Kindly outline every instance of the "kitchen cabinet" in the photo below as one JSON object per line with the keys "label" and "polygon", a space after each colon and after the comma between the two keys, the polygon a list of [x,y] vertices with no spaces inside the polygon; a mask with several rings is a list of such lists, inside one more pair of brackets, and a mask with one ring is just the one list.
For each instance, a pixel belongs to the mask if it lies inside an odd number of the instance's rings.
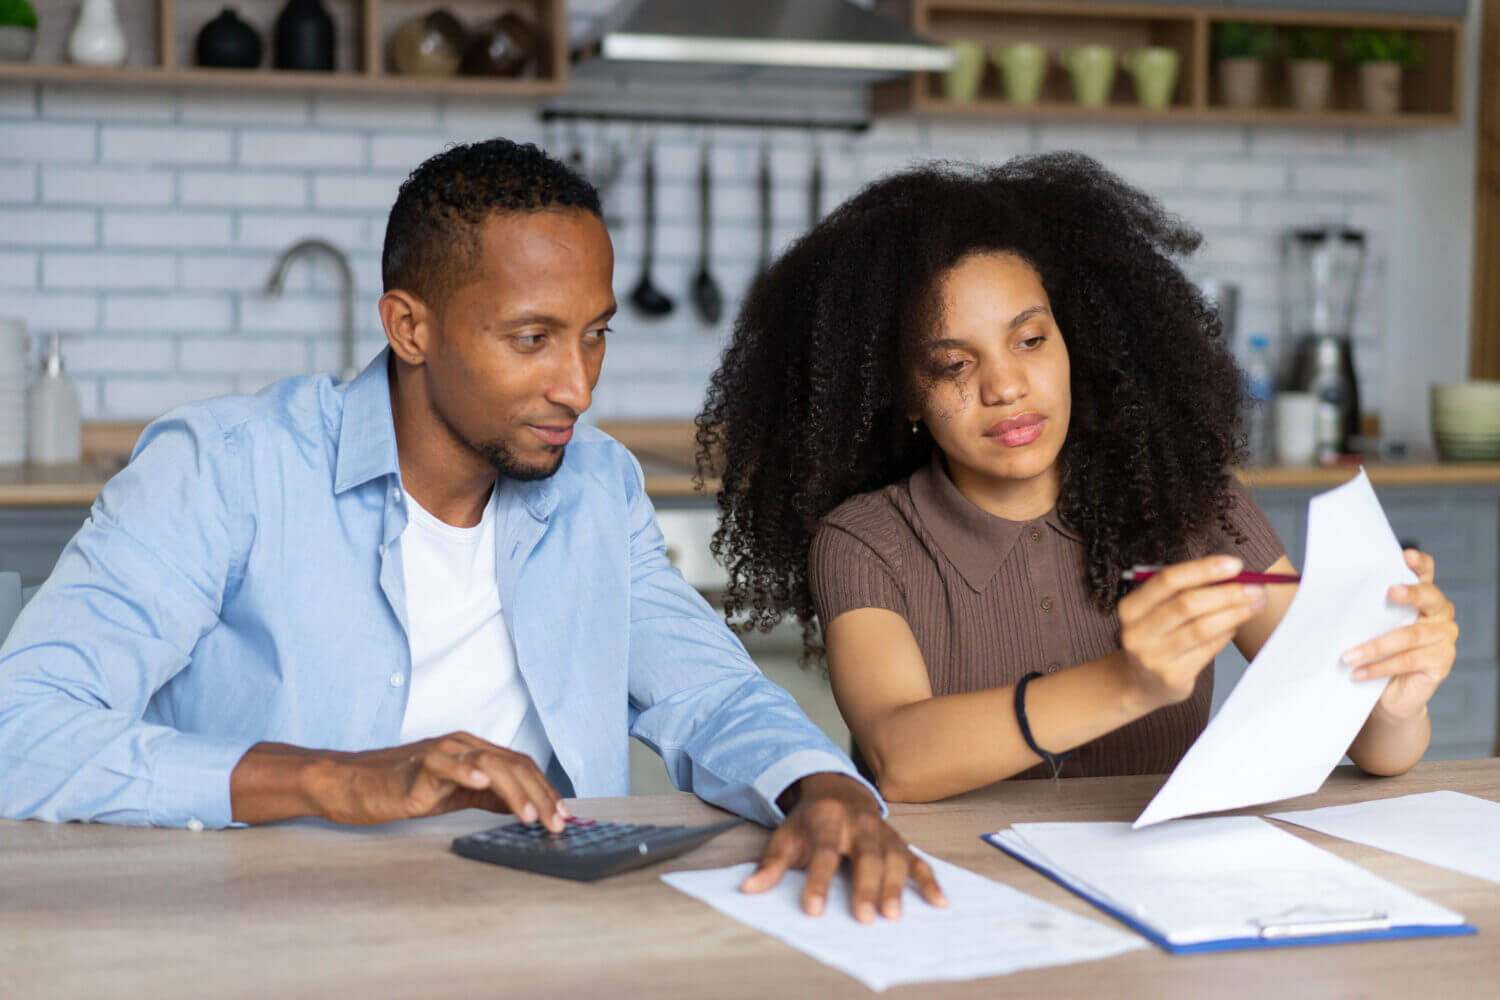
{"label": "kitchen cabinet", "polygon": [[[878,114],[912,113],[935,117],[1037,118],[1159,122],[1389,128],[1458,125],[1461,119],[1463,11],[1451,3],[1424,4],[1414,0],[1321,2],[1130,3],[1095,0],[901,0],[882,9],[902,15],[915,32],[939,41],[978,40],[988,52],[1002,44],[1033,41],[1046,47],[1051,62],[1039,101],[1024,106],[1005,100],[996,66],[988,65],[977,99],[960,103],[945,98],[939,74],[917,74],[908,79],[881,84],[875,89],[874,102]],[[1404,70],[1400,112],[1380,115],[1359,109],[1356,69],[1340,59],[1335,62],[1332,103],[1328,111],[1299,111],[1291,107],[1283,60],[1274,57],[1267,66],[1265,106],[1246,109],[1228,107],[1223,102],[1211,49],[1215,25],[1227,22],[1247,22],[1287,29],[1301,27],[1398,29],[1419,38],[1425,49],[1424,63]],[[1120,54],[1145,46],[1166,46],[1178,52],[1181,72],[1172,105],[1156,110],[1139,107],[1129,75],[1120,69],[1105,107],[1084,107],[1073,101],[1071,82],[1056,61],[1059,51],[1084,44],[1105,44]]]}
{"label": "kitchen cabinet", "polygon": [[[0,62],[0,78],[139,86],[209,87],[242,90],[358,91],[531,97],[562,93],[567,87],[568,69],[566,0],[520,0],[502,7],[479,0],[461,0],[440,5],[424,0],[323,0],[336,26],[335,72],[309,72],[272,69],[274,23],[286,0],[241,0],[235,9],[261,36],[264,48],[262,69],[205,69],[194,65],[194,45],[198,31],[222,10],[221,0],[116,0],[130,50],[126,65],[117,67],[78,66],[65,62],[65,46],[77,14],[77,0],[32,0],[40,21],[36,50],[31,62]],[[472,31],[505,9],[517,9],[537,25],[545,41],[535,74],[520,78],[469,76],[436,77],[395,75],[387,70],[385,51],[391,36],[405,22],[428,12],[439,5],[456,14]]]}

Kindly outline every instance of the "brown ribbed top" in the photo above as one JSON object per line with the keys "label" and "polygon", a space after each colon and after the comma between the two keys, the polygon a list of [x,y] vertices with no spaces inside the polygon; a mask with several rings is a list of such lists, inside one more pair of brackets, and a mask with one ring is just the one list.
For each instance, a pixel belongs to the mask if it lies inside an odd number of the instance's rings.
{"label": "brown ribbed top", "polygon": [[[939,459],[904,481],[848,500],[824,518],[810,548],[809,583],[815,606],[824,625],[853,608],[877,607],[899,613],[911,627],[926,664],[934,696],[964,693],[1017,683],[1030,670],[1051,673],[1107,655],[1120,647],[1117,615],[1100,611],[1090,600],[1086,579],[1086,551],[1082,537],[1059,519],[1055,508],[1034,521],[1016,522],[995,517],[968,500],[952,482]],[[1181,704],[1165,707],[1077,749],[1061,770],[1066,777],[1170,772],[1206,724],[1212,695],[1213,666],[1201,673],[1192,696]],[[1231,553],[1242,557],[1247,570],[1263,571],[1283,555],[1285,547],[1247,489],[1231,477],[1236,506],[1230,518],[1247,540],[1241,545],[1219,530],[1191,547],[1195,554]],[[1040,764],[1020,777],[1050,776],[1050,769]]]}

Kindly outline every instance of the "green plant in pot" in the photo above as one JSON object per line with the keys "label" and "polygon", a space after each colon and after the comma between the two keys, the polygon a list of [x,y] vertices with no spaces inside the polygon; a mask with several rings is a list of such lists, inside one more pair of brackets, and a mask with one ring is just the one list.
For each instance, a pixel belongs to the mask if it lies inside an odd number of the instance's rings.
{"label": "green plant in pot", "polygon": [[1212,45],[1222,99],[1225,105],[1235,108],[1251,108],[1262,105],[1266,60],[1274,53],[1276,42],[1275,29],[1269,25],[1240,22],[1219,22],[1213,28]]}
{"label": "green plant in pot", "polygon": [[1333,61],[1336,49],[1335,33],[1328,29],[1311,27],[1293,28],[1287,35],[1288,81],[1293,106],[1299,110],[1313,112],[1324,110],[1329,106],[1332,91]]}
{"label": "green plant in pot", "polygon": [[1381,114],[1395,114],[1401,110],[1402,77],[1404,69],[1421,66],[1426,55],[1422,41],[1400,30],[1353,29],[1344,38],[1344,52],[1358,67],[1361,102],[1366,111]]}
{"label": "green plant in pot", "polygon": [[38,20],[35,10],[27,0],[0,0],[0,62],[21,62],[30,59],[35,45]]}

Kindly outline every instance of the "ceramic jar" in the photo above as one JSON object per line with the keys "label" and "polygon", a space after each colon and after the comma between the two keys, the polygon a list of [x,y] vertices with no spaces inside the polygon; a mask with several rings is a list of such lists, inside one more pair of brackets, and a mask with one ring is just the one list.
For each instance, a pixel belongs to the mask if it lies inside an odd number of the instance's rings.
{"label": "ceramic jar", "polygon": [[470,74],[509,77],[522,76],[533,67],[542,49],[542,37],[538,28],[530,20],[513,11],[505,13],[476,29],[468,45],[463,62],[463,71]]}
{"label": "ceramic jar", "polygon": [[260,64],[263,48],[261,39],[255,29],[238,17],[232,8],[225,6],[219,16],[205,24],[198,34],[195,45],[195,56],[199,66],[221,68],[255,68]]}
{"label": "ceramic jar", "polygon": [[274,30],[274,65],[276,69],[310,71],[334,71],[336,34],[332,17],[319,0],[289,0],[276,19]]}
{"label": "ceramic jar", "polygon": [[112,66],[123,64],[128,56],[129,47],[115,7],[114,0],[83,0],[78,19],[68,39],[67,52],[69,59],[74,63],[83,65]]}

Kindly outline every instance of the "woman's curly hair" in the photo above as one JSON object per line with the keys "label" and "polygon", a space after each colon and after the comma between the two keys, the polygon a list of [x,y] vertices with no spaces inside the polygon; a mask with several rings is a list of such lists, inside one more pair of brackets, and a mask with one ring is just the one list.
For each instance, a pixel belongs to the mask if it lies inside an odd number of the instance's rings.
{"label": "woman's curly hair", "polygon": [[1098,607],[1111,610],[1123,594],[1121,567],[1186,559],[1192,540],[1215,523],[1237,537],[1230,521],[1229,467],[1243,458],[1242,382],[1215,310],[1173,260],[1199,248],[1202,235],[1089,157],[1071,152],[1019,157],[995,168],[932,162],[872,182],[797,241],[759,277],[747,296],[697,422],[699,476],[721,476],[720,521],[711,549],[729,570],[725,616],[741,630],[768,629],[790,611],[802,624],[807,653],[818,654],[807,568],[809,546],[820,520],[843,501],[903,479],[930,460],[934,444],[928,433],[912,434],[906,415],[924,391],[913,359],[938,322],[938,279],[973,252],[1014,252],[1038,271],[1069,353],[1072,400],[1071,424],[1062,451],[1059,514],[1086,539],[1088,588]]}

